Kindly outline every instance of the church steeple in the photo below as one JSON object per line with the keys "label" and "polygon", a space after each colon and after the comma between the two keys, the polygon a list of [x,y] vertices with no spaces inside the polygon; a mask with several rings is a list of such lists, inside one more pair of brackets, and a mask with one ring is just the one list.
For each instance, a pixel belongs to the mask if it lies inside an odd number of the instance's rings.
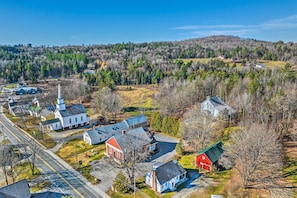
{"label": "church steeple", "polygon": [[61,92],[61,88],[59,83],[58,86],[58,95],[56,107],[58,110],[65,110],[66,109],[63,98],[62,99]]}

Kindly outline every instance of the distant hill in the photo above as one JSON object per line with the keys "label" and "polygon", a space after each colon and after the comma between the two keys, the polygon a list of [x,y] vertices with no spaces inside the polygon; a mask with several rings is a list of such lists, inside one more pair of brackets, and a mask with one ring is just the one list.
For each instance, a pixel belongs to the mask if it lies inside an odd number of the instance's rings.
{"label": "distant hill", "polygon": [[69,77],[78,74],[82,77],[87,74],[87,80],[89,84],[96,84],[95,71],[103,68],[111,73],[112,78],[116,78],[116,84],[120,84],[124,85],[130,82],[146,83],[150,83],[161,78],[157,77],[160,73],[164,74],[173,71],[176,66],[175,60],[180,59],[207,58],[221,57],[255,63],[262,60],[275,61],[283,61],[291,63],[293,65],[297,65],[297,44],[292,42],[286,43],[281,41],[275,42],[260,41],[253,39],[245,39],[234,36],[227,36],[221,35],[177,41],[156,42],[144,43],[119,43],[106,45],[74,46],[41,46],[33,47],[30,45],[13,45],[15,46],[0,45],[0,78],[7,82],[15,82],[27,80],[35,82],[39,79]]}

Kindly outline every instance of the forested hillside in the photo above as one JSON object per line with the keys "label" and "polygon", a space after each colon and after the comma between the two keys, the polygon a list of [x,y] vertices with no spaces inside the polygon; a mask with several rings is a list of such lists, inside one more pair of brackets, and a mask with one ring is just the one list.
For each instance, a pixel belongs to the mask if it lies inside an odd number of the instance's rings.
{"label": "forested hillside", "polygon": [[[228,64],[222,61],[213,60],[206,63],[197,61],[184,63],[180,61],[176,61],[177,59],[200,58],[214,58],[220,56],[232,59],[244,65],[254,66],[260,60],[274,60],[288,61],[293,65],[297,63],[297,44],[293,43],[285,43],[281,41],[275,43],[229,36],[214,36],[205,38],[171,42],[131,43],[122,43],[106,45],[49,47],[45,46],[33,47],[30,45],[0,46],[0,75],[6,82],[29,81],[35,82],[39,79],[65,77],[69,77],[79,73],[81,78],[85,78],[88,84],[113,87],[115,85],[140,84],[146,84],[157,83],[165,77],[173,76],[179,79],[195,78],[196,69],[200,67],[213,66],[223,66]],[[83,75],[85,69],[98,70],[97,74]]]}

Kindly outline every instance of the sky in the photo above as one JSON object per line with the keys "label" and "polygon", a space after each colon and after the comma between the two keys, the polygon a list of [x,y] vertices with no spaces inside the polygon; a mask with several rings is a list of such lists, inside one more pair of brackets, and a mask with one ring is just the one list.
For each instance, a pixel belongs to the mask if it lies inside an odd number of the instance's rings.
{"label": "sky", "polygon": [[177,41],[194,38],[198,38],[215,35],[231,35],[259,40],[272,41],[297,42],[297,0],[181,0],[91,0],[0,0],[0,45],[31,44],[35,46],[89,45],[122,43],[131,42],[136,43],[160,41]]}

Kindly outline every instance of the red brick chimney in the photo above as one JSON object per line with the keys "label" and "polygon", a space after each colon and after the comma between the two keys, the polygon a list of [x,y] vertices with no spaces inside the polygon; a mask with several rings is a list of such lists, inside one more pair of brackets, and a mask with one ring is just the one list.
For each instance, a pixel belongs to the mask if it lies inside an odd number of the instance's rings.
{"label": "red brick chimney", "polygon": [[157,192],[157,186],[156,173],[156,169],[157,168],[153,167],[152,174],[152,189]]}

